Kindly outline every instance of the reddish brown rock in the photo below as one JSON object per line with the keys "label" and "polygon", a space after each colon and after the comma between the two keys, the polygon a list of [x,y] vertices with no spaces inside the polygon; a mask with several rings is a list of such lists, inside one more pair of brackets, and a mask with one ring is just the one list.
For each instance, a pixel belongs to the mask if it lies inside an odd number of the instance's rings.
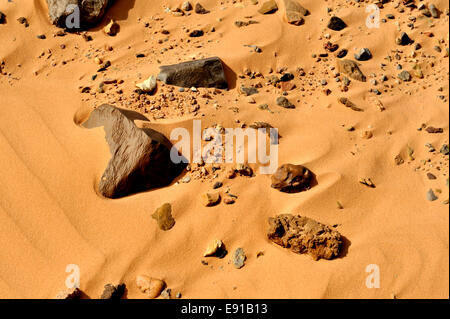
{"label": "reddish brown rock", "polygon": [[286,164],[280,166],[277,171],[273,174],[271,179],[272,183],[271,187],[287,193],[295,193],[303,191],[310,189],[313,181],[313,173],[306,168],[300,165]]}
{"label": "reddish brown rock", "polygon": [[286,10],[286,18],[288,23],[295,25],[300,25],[304,23],[304,19],[303,17],[308,15],[309,13],[307,9],[306,9],[296,1],[294,0],[284,0],[284,2]]}
{"label": "reddish brown rock", "polygon": [[354,79],[362,82],[366,82],[366,77],[362,72],[359,67],[359,66],[355,61],[349,60],[337,60],[338,71],[346,74],[350,77]]}
{"label": "reddish brown rock", "polygon": [[314,260],[325,259],[332,259],[338,257],[341,250],[343,241],[340,233],[325,225],[307,217],[295,216],[288,214],[283,214],[269,219],[269,229],[267,235],[269,240],[298,254],[309,254]]}
{"label": "reddish brown rock", "polygon": [[148,120],[139,113],[121,109],[105,104],[94,110],[83,126],[87,128],[93,128],[103,126],[106,134],[106,138],[112,157],[99,183],[99,193],[108,198],[117,198],[159,187],[167,186],[179,175],[184,168],[183,164],[174,164],[170,157],[171,143],[161,134],[150,129],[142,129],[137,127],[134,122],[135,119]]}

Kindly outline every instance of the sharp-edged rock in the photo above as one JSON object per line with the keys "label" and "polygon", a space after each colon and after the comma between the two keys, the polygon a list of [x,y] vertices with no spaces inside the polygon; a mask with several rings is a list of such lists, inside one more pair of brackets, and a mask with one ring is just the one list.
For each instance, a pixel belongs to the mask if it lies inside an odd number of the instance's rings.
{"label": "sharp-edged rock", "polygon": [[359,81],[366,82],[366,77],[362,72],[359,67],[357,63],[351,60],[344,59],[346,60],[337,60],[338,71],[346,74],[352,78]]}
{"label": "sharp-edged rock", "polygon": [[175,220],[172,215],[171,213],[172,211],[172,207],[169,203],[165,203],[160,207],[152,214],[152,218],[156,220],[160,229],[164,231],[167,231],[171,229],[175,224]]}
{"label": "sharp-edged rock", "polygon": [[126,289],[126,285],[124,284],[120,284],[116,286],[115,286],[111,284],[108,284],[104,286],[104,290],[101,296],[101,299],[121,299],[124,294]]}
{"label": "sharp-edged rock", "polygon": [[167,84],[187,88],[196,87],[196,88],[200,87],[224,89],[228,88],[227,82],[222,62],[218,57],[209,58],[200,60],[184,62],[179,64],[164,66],[160,66],[160,72],[157,78]]}
{"label": "sharp-edged rock", "polygon": [[309,254],[314,260],[325,259],[332,259],[338,257],[342,248],[342,235],[337,231],[332,229],[328,226],[307,217],[295,216],[288,214],[283,214],[269,219],[268,239],[275,243],[296,253],[301,254]]}
{"label": "sharp-edged rock", "polygon": [[195,8],[195,13],[200,14],[206,14],[210,13],[210,11],[204,8],[200,3],[196,3]]}
{"label": "sharp-edged rock", "polygon": [[170,154],[172,145],[162,134],[150,129],[142,129],[137,127],[133,120],[138,119],[148,121],[145,117],[138,113],[117,108],[110,105],[104,104],[93,111],[83,126],[87,128],[93,128],[103,126],[106,134],[106,138],[112,157],[100,180],[98,188],[100,193],[107,198],[117,198],[159,187],[167,186],[181,173],[185,166],[184,164],[174,164],[171,160]]}
{"label": "sharp-edged rock", "polygon": [[80,17],[80,27],[84,28],[97,23],[101,20],[105,12],[110,1],[108,0],[47,0],[50,20],[54,24],[62,28],[72,29],[76,24],[70,17],[78,7]]}
{"label": "sharp-edged rock", "polygon": [[272,0],[267,0],[269,1],[264,2],[260,9],[258,11],[259,13],[264,14],[270,14],[275,12],[279,9],[278,8],[276,1]]}
{"label": "sharp-edged rock", "polygon": [[282,192],[291,193],[296,193],[307,190],[311,188],[311,184],[313,180],[313,174],[310,170],[303,166],[299,165],[288,164],[284,164],[278,168],[276,172],[272,175],[271,179],[272,183],[271,187],[276,189]]}
{"label": "sharp-edged rock", "polygon": [[286,18],[288,23],[295,25],[300,25],[304,23],[304,16],[307,16],[309,13],[307,9],[306,9],[296,1],[294,0],[284,0],[284,2],[286,10]]}
{"label": "sharp-edged rock", "polygon": [[327,27],[332,30],[336,31],[340,31],[347,27],[346,23],[340,18],[336,16],[332,16],[334,17],[331,17],[328,23]]}

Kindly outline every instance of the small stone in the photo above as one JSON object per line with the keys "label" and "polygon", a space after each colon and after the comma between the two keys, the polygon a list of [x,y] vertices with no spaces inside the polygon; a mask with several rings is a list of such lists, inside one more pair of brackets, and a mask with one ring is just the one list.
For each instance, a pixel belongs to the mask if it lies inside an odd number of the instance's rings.
{"label": "small stone", "polygon": [[361,132],[361,138],[365,139],[369,139],[373,137],[373,133],[370,131],[365,131]]}
{"label": "small stone", "polygon": [[347,27],[346,23],[340,18],[335,16],[331,17],[327,26],[330,29],[336,31],[340,31]]}
{"label": "small stone", "polygon": [[282,192],[289,193],[296,193],[308,190],[312,187],[313,174],[310,170],[303,166],[299,165],[288,164],[284,164],[278,168],[276,172],[272,175],[271,180],[271,187],[276,189]]}
{"label": "small stone", "polygon": [[152,75],[148,79],[141,83],[135,85],[144,93],[151,94],[156,90],[157,84],[156,77]]}
{"label": "small stone", "polygon": [[235,268],[240,269],[245,265],[246,256],[244,250],[241,248],[237,248],[233,255],[233,263],[235,267]]}
{"label": "small stone", "polygon": [[0,10],[0,24],[5,24],[6,22],[6,15],[2,12]]}
{"label": "small stone", "polygon": [[204,35],[204,31],[200,30],[195,30],[191,32],[190,32],[189,36],[192,37],[200,37]]}
{"label": "small stone", "polygon": [[361,61],[366,61],[371,59],[372,57],[372,55],[369,49],[367,48],[362,48],[359,53],[355,54],[354,55],[356,60]]}
{"label": "small stone", "polygon": [[171,214],[172,210],[172,208],[170,204],[169,203],[165,203],[153,213],[152,218],[156,220],[160,229],[164,231],[167,231],[171,229],[175,225],[175,221]]}
{"label": "small stone", "polygon": [[202,201],[203,205],[207,207],[211,207],[217,205],[220,201],[221,197],[219,193],[207,193],[202,195]]}
{"label": "small stone", "polygon": [[432,17],[435,18],[439,18],[439,12],[435,5],[434,4],[430,4],[429,6],[429,10],[431,14]]}
{"label": "small stone", "polygon": [[352,102],[347,98],[343,97],[342,97],[338,99],[338,102],[351,109],[354,111],[361,112],[365,111],[364,110],[358,107]]}
{"label": "small stone", "polygon": [[213,185],[213,189],[217,189],[222,187],[223,185],[223,183],[221,182],[217,182]]}
{"label": "small stone", "polygon": [[107,35],[111,36],[115,36],[120,30],[120,26],[113,20],[111,20],[109,24],[104,28],[104,31]]}
{"label": "small stone", "polygon": [[400,154],[396,156],[394,160],[394,161],[396,165],[400,165],[404,163],[404,161],[401,155]]}
{"label": "small stone", "polygon": [[399,37],[396,38],[396,44],[404,46],[410,44],[412,41],[406,32],[402,32]]}
{"label": "small stone", "polygon": [[443,133],[443,128],[437,128],[430,126],[426,128],[426,131],[431,134],[434,134]]}
{"label": "small stone", "polygon": [[448,144],[445,144],[441,147],[440,152],[441,153],[444,155],[447,155],[448,156],[450,152],[450,149]]}
{"label": "small stone", "polygon": [[406,82],[411,81],[412,77],[410,73],[407,71],[406,70],[402,71],[399,75],[398,73],[398,78],[401,80]]}
{"label": "small stone", "polygon": [[171,299],[171,289],[169,288],[164,289],[161,293],[161,297],[164,299]]}
{"label": "small stone", "polygon": [[207,14],[211,12],[207,10],[199,3],[198,2],[195,6],[195,13],[200,14]]}
{"label": "small stone", "polygon": [[348,75],[352,78],[359,81],[366,82],[366,77],[362,72],[359,67],[357,63],[351,60],[337,60],[338,71],[342,73],[344,73]]}
{"label": "small stone", "polygon": [[431,189],[429,189],[426,195],[427,200],[430,201],[436,201],[438,198],[435,194],[433,190]]}
{"label": "small stone", "polygon": [[223,201],[226,205],[231,205],[235,203],[235,199],[234,198],[230,196],[226,196]]}
{"label": "small stone", "polygon": [[46,36],[44,34],[41,34],[36,36],[38,39],[42,39],[42,40],[46,39]]}
{"label": "small stone", "polygon": [[294,109],[295,107],[295,105],[290,102],[286,97],[281,96],[276,99],[276,104],[284,108],[290,109]]}
{"label": "small stone", "polygon": [[29,27],[29,25],[28,20],[24,17],[19,17],[17,20],[19,23],[23,25],[27,28]]}
{"label": "small stone", "polygon": [[100,298],[103,299],[121,299],[125,292],[126,286],[125,284],[120,284],[116,286],[115,286],[111,284],[108,284],[104,286],[104,290]]}
{"label": "small stone", "polygon": [[205,257],[218,257],[223,258],[225,249],[225,247],[222,241],[217,239],[213,241],[207,246],[207,247],[203,255]]}
{"label": "small stone", "polygon": [[343,58],[348,54],[348,50],[347,49],[343,49],[339,51],[336,56],[339,58]]}
{"label": "small stone", "polygon": [[184,1],[181,6],[181,10],[186,11],[191,11],[193,8],[190,2],[188,1]]}
{"label": "small stone", "polygon": [[265,2],[264,2],[260,9],[258,11],[259,13],[264,14],[270,14],[276,12],[278,9],[277,3],[273,0],[269,0]]}
{"label": "small stone", "polygon": [[436,176],[431,173],[427,173],[427,178],[430,180],[435,180],[438,178]]}
{"label": "small stone", "polygon": [[300,25],[304,23],[304,19],[303,17],[308,15],[309,14],[308,10],[303,7],[300,3],[294,0],[284,0],[285,7],[286,11],[286,18],[288,23],[291,24],[299,26]]}
{"label": "small stone", "polygon": [[146,294],[148,298],[153,299],[159,297],[161,293],[164,289],[166,287],[166,283],[163,281],[159,279],[152,278],[148,276],[144,275],[138,275],[136,278],[136,282],[137,286],[142,293]]}
{"label": "small stone", "polygon": [[256,94],[258,94],[259,93],[257,89],[253,87],[247,87],[241,86],[240,89],[241,93],[245,94],[246,96],[250,96]]}
{"label": "small stone", "polygon": [[67,289],[59,292],[55,298],[56,299],[65,299],[69,300],[80,299],[82,294],[82,291],[78,288],[70,288],[72,289]]}
{"label": "small stone", "polygon": [[359,180],[359,184],[360,183],[368,187],[372,188],[376,188],[375,184],[374,184],[370,178],[362,178]]}

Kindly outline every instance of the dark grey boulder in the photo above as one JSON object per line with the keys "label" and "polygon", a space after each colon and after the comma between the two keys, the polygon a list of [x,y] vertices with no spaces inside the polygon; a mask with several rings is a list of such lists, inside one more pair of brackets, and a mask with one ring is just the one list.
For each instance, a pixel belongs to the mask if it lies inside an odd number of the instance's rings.
{"label": "dark grey boulder", "polygon": [[111,0],[47,0],[50,20],[53,24],[63,28],[72,29],[73,25],[67,25],[67,18],[74,13],[74,6],[78,6],[80,13],[80,28],[84,28],[94,24],[100,21],[105,13],[107,7]]}
{"label": "dark grey boulder", "polygon": [[221,60],[217,57],[208,58],[200,60],[184,62],[179,64],[164,66],[160,66],[160,72],[157,78],[167,84],[187,88],[194,87],[198,88],[199,87],[224,89],[228,88],[228,86],[224,70]]}
{"label": "dark grey boulder", "polygon": [[87,128],[93,128],[103,126],[106,134],[106,138],[112,157],[100,180],[98,188],[100,193],[107,198],[118,198],[155,188],[169,185],[184,169],[185,164],[173,164],[170,155],[172,145],[162,134],[150,129],[141,129],[135,125],[134,120],[148,120],[139,113],[116,108],[110,105],[104,104],[93,111],[83,126]]}

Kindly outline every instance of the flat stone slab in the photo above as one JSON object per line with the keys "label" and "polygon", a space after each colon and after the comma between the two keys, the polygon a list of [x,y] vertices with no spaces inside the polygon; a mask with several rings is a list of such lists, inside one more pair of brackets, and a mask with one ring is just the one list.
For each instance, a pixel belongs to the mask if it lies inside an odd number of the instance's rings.
{"label": "flat stone slab", "polygon": [[201,87],[210,88],[227,89],[228,85],[222,62],[217,56],[205,59],[185,62],[173,65],[161,66],[159,76],[156,78],[166,84],[189,88],[194,87],[198,88]]}

